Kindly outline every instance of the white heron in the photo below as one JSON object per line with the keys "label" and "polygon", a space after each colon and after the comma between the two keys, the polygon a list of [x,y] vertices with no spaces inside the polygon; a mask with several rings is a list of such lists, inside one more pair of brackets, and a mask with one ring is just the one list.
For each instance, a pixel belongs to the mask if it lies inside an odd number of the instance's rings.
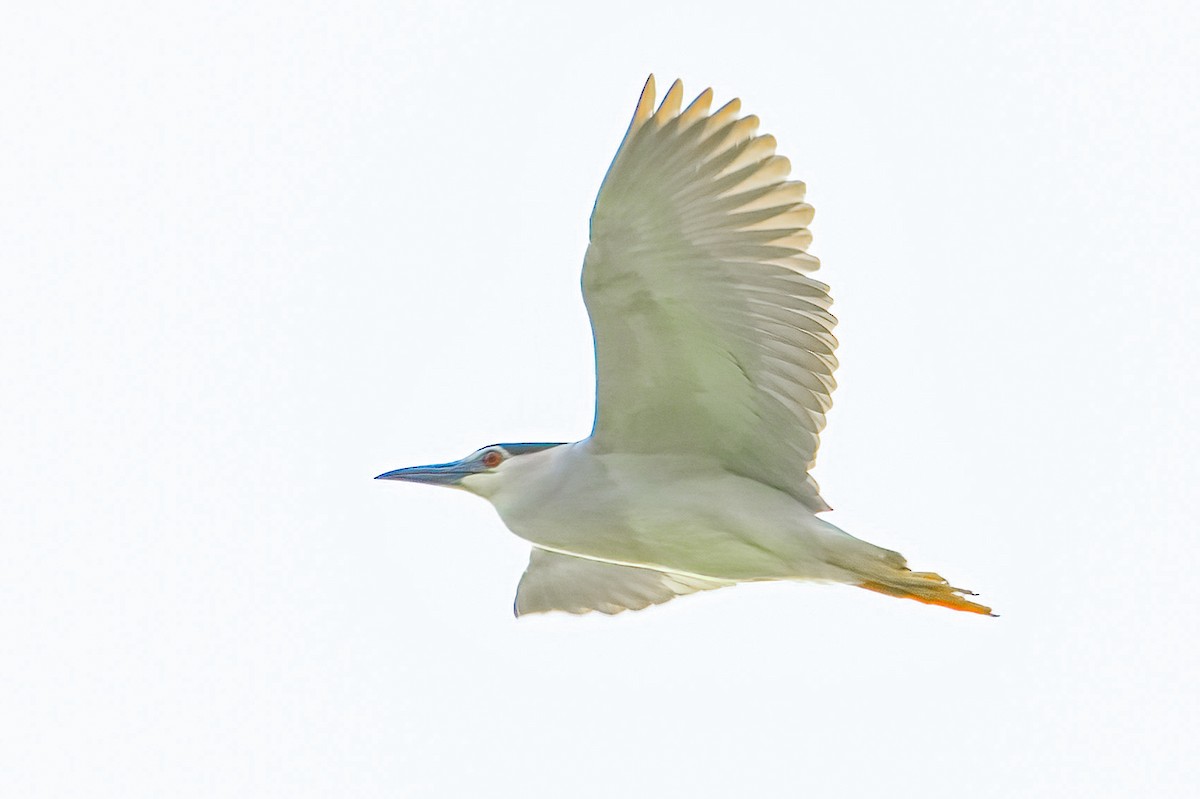
{"label": "white heron", "polygon": [[936,574],[910,571],[903,556],[854,537],[815,515],[829,509],[810,474],[834,388],[835,346],[828,287],[809,276],[820,263],[806,252],[813,210],[771,135],[757,135],[758,118],[740,115],[738,99],[711,113],[711,88],[682,109],[683,85],[676,80],[656,110],[654,77],[650,76],[594,205],[581,283],[594,334],[597,377],[596,417],[590,437],[575,443],[495,444],[452,463],[397,469],[378,478],[458,487],[489,500],[510,530],[534,546],[514,604],[516,614],[551,611],[615,613],[745,581],[811,580],[841,583],[963,611],[991,613]]}

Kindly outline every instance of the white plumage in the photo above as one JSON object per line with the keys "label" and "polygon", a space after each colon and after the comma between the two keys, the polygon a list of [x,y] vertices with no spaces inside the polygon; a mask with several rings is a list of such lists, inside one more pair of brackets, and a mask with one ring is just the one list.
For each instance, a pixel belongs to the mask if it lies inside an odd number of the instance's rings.
{"label": "white plumage", "polygon": [[787,180],[791,168],[769,135],[756,135],[757,117],[740,117],[737,99],[710,113],[712,91],[706,89],[684,110],[682,84],[675,82],[655,111],[655,83],[651,75],[596,200],[583,272],[584,295],[595,335],[598,397],[593,435],[572,445],[492,445],[454,463],[396,470],[380,477],[457,486],[489,499],[512,531],[535,545],[514,605],[518,614],[551,610],[617,612],[667,601],[677,595],[753,580],[827,580],[967,611],[990,613],[935,574],[910,572],[899,554],[859,540],[814,515],[829,509],[810,474],[835,384],[836,348],[828,287],[809,276],[820,264],[807,250],[813,208],[804,202],[805,184]]}
{"label": "white plumage", "polygon": [[595,610],[611,614],[627,609],[641,609],[652,604],[660,604],[680,595],[731,585],[732,581],[683,575],[561,554],[534,547],[531,552],[529,565],[519,584],[514,609],[517,615],[555,610],[579,613]]}
{"label": "white plumage", "polygon": [[833,386],[835,340],[828,287],[804,274],[818,269],[818,259],[806,253],[813,208],[804,202],[805,184],[786,180],[791,165],[775,153],[775,138],[756,134],[757,117],[737,117],[737,99],[709,116],[712,91],[707,89],[680,115],[682,84],[676,82],[653,115],[654,81],[651,77],[596,201],[583,273],[584,293],[595,333],[598,379],[597,417],[592,437],[598,451],[700,453],[717,458],[726,468],[790,493],[813,511],[828,510],[807,472],[813,464]]}

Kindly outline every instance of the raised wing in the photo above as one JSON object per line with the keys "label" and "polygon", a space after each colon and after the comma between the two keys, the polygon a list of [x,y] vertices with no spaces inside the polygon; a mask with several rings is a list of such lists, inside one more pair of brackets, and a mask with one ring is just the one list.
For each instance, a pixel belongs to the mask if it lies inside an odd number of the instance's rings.
{"label": "raised wing", "polygon": [[661,604],[680,595],[732,585],[732,582],[677,574],[581,558],[533,547],[528,567],[519,584],[513,611],[518,615],[556,610],[579,614],[591,611],[613,614],[629,609],[638,610],[653,604]]}
{"label": "raised wing", "polygon": [[583,272],[584,294],[595,336],[597,368],[597,410],[592,439],[598,451],[694,453],[715,457],[726,469],[787,491],[815,512],[828,509],[809,475],[834,388],[835,346],[828,287],[807,276],[820,262],[806,253],[813,208],[804,202],[805,184],[786,180],[791,168],[787,159],[775,155],[775,138],[756,134],[757,117],[738,117],[739,100],[709,114],[712,92],[707,89],[681,112],[682,86],[677,80],[654,112],[655,84],[651,75],[642,93],[633,120],[600,190],[591,219],[591,237]]}

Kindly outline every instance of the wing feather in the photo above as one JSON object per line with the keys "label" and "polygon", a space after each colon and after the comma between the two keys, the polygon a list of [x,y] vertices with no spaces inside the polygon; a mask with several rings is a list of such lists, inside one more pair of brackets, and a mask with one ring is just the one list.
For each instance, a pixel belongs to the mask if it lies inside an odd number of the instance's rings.
{"label": "wing feather", "polygon": [[790,161],[777,153],[775,137],[758,133],[758,117],[743,115],[737,99],[710,113],[713,96],[708,88],[683,109],[683,87],[677,80],[655,110],[653,75],[643,90],[628,130],[596,200],[583,278],[584,292],[595,335],[598,381],[596,422],[591,440],[602,451],[697,453],[716,458],[725,468],[787,491],[815,511],[828,509],[810,475],[835,383],[836,349],[828,286],[807,276],[820,265],[808,252],[813,207],[805,201],[805,184],[789,180]]}
{"label": "wing feather", "polygon": [[533,547],[529,564],[519,584],[513,610],[517,616],[538,612],[561,611],[578,614],[593,611],[612,615],[628,609],[636,610],[668,601],[680,595],[732,585],[732,581],[711,579],[576,557]]}

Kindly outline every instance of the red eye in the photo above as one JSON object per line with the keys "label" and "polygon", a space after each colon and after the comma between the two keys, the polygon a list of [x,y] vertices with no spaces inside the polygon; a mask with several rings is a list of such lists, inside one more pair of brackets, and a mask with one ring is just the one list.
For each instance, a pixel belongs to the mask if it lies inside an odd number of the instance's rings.
{"label": "red eye", "polygon": [[504,459],[501,453],[497,451],[490,451],[483,456],[482,461],[483,465],[488,468],[494,468],[500,464]]}

